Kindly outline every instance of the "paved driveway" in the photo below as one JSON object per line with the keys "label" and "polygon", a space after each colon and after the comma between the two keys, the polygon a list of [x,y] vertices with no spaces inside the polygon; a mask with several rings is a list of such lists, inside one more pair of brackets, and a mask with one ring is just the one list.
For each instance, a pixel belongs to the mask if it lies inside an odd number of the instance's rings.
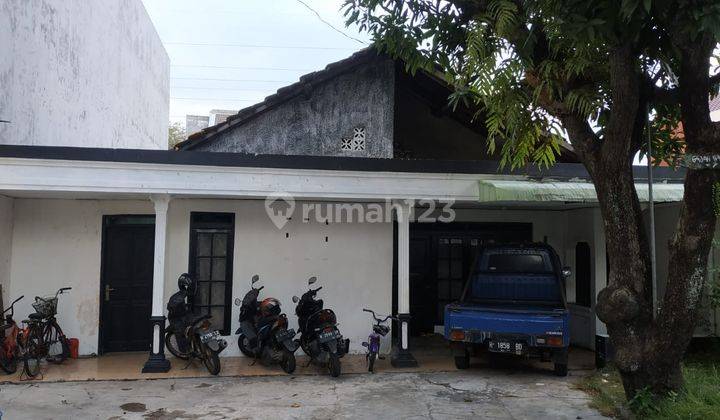
{"label": "paved driveway", "polygon": [[320,419],[365,418],[413,419],[419,418],[578,419],[602,419],[596,411],[589,408],[586,394],[572,388],[570,379],[534,372],[527,373],[510,370],[473,370],[443,373],[389,373],[344,375],[338,379],[322,376],[160,379],[156,380],[5,384],[0,386],[0,408],[4,413],[2,419],[84,419],[88,418],[111,419],[257,419],[314,418]]}

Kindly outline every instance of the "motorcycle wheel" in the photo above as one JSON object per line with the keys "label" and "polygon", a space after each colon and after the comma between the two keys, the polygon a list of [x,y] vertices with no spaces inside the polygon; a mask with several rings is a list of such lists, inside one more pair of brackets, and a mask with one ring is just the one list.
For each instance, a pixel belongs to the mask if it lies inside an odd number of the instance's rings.
{"label": "motorcycle wheel", "polygon": [[338,377],[341,373],[341,365],[339,357],[336,353],[329,353],[328,364],[328,369],[332,377]]}
{"label": "motorcycle wheel", "polygon": [[375,373],[374,370],[374,365],[377,358],[377,353],[372,352],[367,355],[368,359],[368,371],[371,373]]}
{"label": "motorcycle wheel", "polygon": [[284,372],[288,374],[292,374],[296,368],[296,359],[293,353],[289,352],[288,350],[284,350],[282,359],[280,364]]}
{"label": "motorcycle wheel", "polygon": [[172,355],[182,360],[189,360],[189,354],[181,352],[179,346],[175,332],[170,331],[165,334],[165,345]]}
{"label": "motorcycle wheel", "polygon": [[207,369],[210,374],[214,375],[218,375],[220,371],[221,367],[219,358],[218,354],[213,351],[206,345],[202,344],[203,359],[203,363]]}
{"label": "motorcycle wheel", "polygon": [[254,358],[255,356],[254,352],[250,349],[250,345],[249,340],[245,335],[241,333],[238,337],[238,346],[242,354],[246,356],[247,357]]}

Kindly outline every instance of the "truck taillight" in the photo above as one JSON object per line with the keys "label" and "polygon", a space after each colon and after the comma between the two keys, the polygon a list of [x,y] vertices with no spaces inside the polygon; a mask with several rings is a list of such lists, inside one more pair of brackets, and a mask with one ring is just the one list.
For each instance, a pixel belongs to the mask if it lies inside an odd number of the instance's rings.
{"label": "truck taillight", "polygon": [[563,344],[563,337],[559,336],[551,336],[546,338],[546,344],[549,346],[561,347]]}
{"label": "truck taillight", "polygon": [[452,330],[450,334],[450,339],[453,341],[464,341],[465,339],[465,332],[462,330]]}

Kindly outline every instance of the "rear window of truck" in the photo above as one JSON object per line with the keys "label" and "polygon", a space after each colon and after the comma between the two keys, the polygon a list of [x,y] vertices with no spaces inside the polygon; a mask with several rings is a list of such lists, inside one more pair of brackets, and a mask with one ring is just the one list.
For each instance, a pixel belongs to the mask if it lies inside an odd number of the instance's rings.
{"label": "rear window of truck", "polygon": [[545,260],[541,254],[492,254],[488,256],[486,270],[490,272],[507,273],[545,273],[550,272],[546,264]]}
{"label": "rear window of truck", "polygon": [[463,300],[470,301],[481,301],[486,303],[519,302],[542,304],[561,305],[562,299],[561,289],[562,285],[554,269],[553,260],[549,252],[542,249],[503,249],[497,250],[491,249],[481,254],[477,264],[470,277],[470,283]]}

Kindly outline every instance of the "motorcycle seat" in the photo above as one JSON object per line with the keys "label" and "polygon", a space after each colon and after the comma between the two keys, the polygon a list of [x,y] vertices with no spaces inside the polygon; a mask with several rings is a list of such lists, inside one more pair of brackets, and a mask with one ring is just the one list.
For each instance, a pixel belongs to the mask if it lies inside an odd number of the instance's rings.
{"label": "motorcycle seat", "polygon": [[43,315],[40,314],[36,312],[34,313],[30,313],[28,316],[29,319],[34,320],[40,320],[44,318]]}

